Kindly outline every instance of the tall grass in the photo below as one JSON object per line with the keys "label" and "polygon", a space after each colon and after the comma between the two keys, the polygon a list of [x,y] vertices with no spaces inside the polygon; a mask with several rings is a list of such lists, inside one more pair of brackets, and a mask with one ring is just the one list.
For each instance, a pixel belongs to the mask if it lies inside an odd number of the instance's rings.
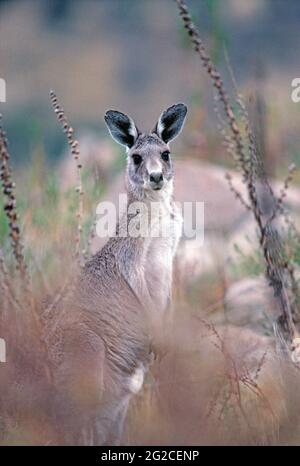
{"label": "tall grass", "polygon": [[[276,300],[276,307],[273,318],[275,333],[279,350],[287,352],[294,361],[298,362],[299,333],[297,326],[300,307],[298,287],[294,272],[293,257],[286,253],[287,247],[282,238],[276,225],[276,220],[279,215],[283,215],[288,218],[283,205],[283,201],[295,167],[289,169],[289,174],[279,197],[276,197],[269,183],[264,167],[262,158],[256,143],[243,97],[237,93],[232,104],[220,74],[212,62],[201,39],[200,35],[190,16],[186,3],[182,0],[175,0],[179,10],[179,14],[190,37],[196,52],[200,58],[201,62],[209,77],[215,90],[216,110],[225,144],[229,153],[234,159],[236,168],[240,171],[247,189],[247,201],[232,185],[230,176],[228,176],[229,187],[244,207],[252,212],[259,232],[259,241],[265,262],[265,272],[268,280],[273,289]],[[241,129],[234,111],[234,104],[238,109],[241,117],[242,127]],[[296,237],[300,238],[293,223],[289,218],[288,223],[290,231],[296,232]]]}
{"label": "tall grass", "polygon": [[[98,201],[103,188],[81,164],[78,141],[53,91],[51,97],[53,107],[67,137],[77,174],[77,187],[62,192],[55,170],[50,170],[40,153],[27,172],[15,185],[9,165],[8,147],[4,130],[0,129],[1,184],[3,191],[0,201],[0,236],[3,247],[0,251],[0,336],[6,340],[8,362],[0,364],[0,445],[32,444],[37,445],[70,444],[69,432],[62,430],[60,406],[57,402],[56,371],[63,349],[61,328],[71,309],[65,306],[66,298],[70,295],[79,267],[90,254],[89,247],[94,234],[94,219],[86,212]],[[165,331],[164,356],[154,362],[146,379],[144,389],[132,403],[123,442],[129,444],[259,444],[298,443],[300,434],[298,423],[300,405],[298,400],[299,370],[291,361],[278,358],[274,351],[272,339],[230,325],[216,326],[202,318],[201,310],[219,295],[222,307],[223,289],[217,276],[212,274],[197,282],[193,292],[187,296],[179,289],[175,290],[175,323]],[[294,356],[296,349],[292,347],[297,337],[298,288],[294,275],[294,264],[299,258],[298,233],[284,206],[284,197],[292,176],[292,168],[279,197],[275,196],[266,178],[250,127],[247,112],[240,96],[235,97],[244,126],[242,131],[219,74],[208,56],[184,2],[177,0],[181,16],[204,66],[212,80],[222,110],[219,114],[226,143],[247,186],[248,198],[244,198],[235,188],[230,177],[229,187],[246,209],[252,212],[259,228],[261,250],[255,263],[245,265],[246,274],[250,268],[260,271],[262,261],[269,280],[275,292],[279,314],[273,318],[285,348]],[[275,221],[280,214],[284,216],[289,234],[289,241],[280,238]],[[260,192],[261,186],[270,203],[265,211]],[[190,277],[186,271],[178,285],[184,288]],[[6,234],[10,234],[11,249],[8,248]],[[17,207],[23,216],[18,218]]]}

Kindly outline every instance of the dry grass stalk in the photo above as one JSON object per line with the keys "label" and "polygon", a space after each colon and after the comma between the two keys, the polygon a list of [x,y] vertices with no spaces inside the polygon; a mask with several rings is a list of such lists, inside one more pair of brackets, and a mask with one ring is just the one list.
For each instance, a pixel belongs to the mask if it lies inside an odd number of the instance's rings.
{"label": "dry grass stalk", "polygon": [[82,180],[82,164],[80,160],[79,142],[74,137],[74,130],[70,125],[65,115],[63,108],[59,105],[57,97],[52,89],[50,92],[50,97],[54,110],[59,122],[60,122],[67,137],[68,143],[70,147],[72,155],[76,164],[78,184],[76,188],[79,197],[78,200],[78,210],[76,215],[78,222],[77,226],[76,245],[76,256],[80,264],[82,263],[82,253],[81,249],[82,237],[83,209],[83,198],[84,194]]}
{"label": "dry grass stalk", "polygon": [[14,257],[16,261],[16,265],[23,279],[27,278],[26,270],[26,266],[23,253],[23,245],[22,245],[20,229],[18,222],[18,216],[16,206],[15,185],[13,181],[12,182],[11,169],[9,163],[10,156],[9,155],[6,134],[2,126],[2,115],[0,115],[0,160],[1,166],[0,177],[2,184],[2,189],[5,200],[4,210],[8,219],[11,242],[11,245]]}
{"label": "dry grass stalk", "polygon": [[284,184],[281,190],[280,191],[279,196],[280,197],[276,198],[276,201],[272,215],[269,221],[271,222],[277,215],[279,213],[282,211],[284,204],[284,200],[287,194],[288,189],[290,184],[292,181],[294,173],[297,167],[293,164],[288,167],[288,176],[287,174],[285,181],[284,179]]}
{"label": "dry grass stalk", "polygon": [[227,94],[225,91],[224,85],[219,72],[217,70],[206,51],[205,47],[195,26],[192,21],[187,7],[184,1],[180,0],[175,0],[178,6],[181,18],[194,46],[195,51],[198,53],[203,66],[206,70],[210,77],[216,90],[219,100],[223,105],[225,115],[228,120],[236,148],[236,153],[241,159],[242,163],[245,159],[244,148],[242,139],[234,113]]}
{"label": "dry grass stalk", "polygon": [[[257,400],[260,400],[271,416],[277,421],[276,416],[268,399],[259,386],[258,379],[264,365],[267,354],[266,350],[258,361],[254,373],[250,370],[245,362],[239,368],[235,357],[233,356],[224,339],[213,324],[209,323],[203,319],[199,320],[210,333],[216,337],[216,341],[214,346],[224,358],[224,366],[225,376],[216,391],[214,396],[208,405],[208,409],[206,415],[207,419],[212,416],[214,411],[218,411],[218,419],[221,420],[224,413],[232,408],[236,416],[236,422],[238,419],[238,413],[239,411],[249,429],[250,438],[255,431],[255,426],[250,424],[249,420],[245,411],[245,407],[242,399],[241,390],[242,386],[254,394]],[[224,384],[225,379],[229,383],[227,388]]]}
{"label": "dry grass stalk", "polygon": [[[241,171],[246,185],[249,199],[249,205],[253,214],[258,227],[260,244],[263,251],[266,267],[266,275],[274,292],[279,310],[274,313],[275,334],[281,343],[280,348],[289,352],[293,347],[293,343],[298,334],[293,321],[287,285],[287,268],[283,248],[282,241],[274,224],[276,213],[282,209],[282,202],[285,195],[285,188],[277,200],[268,182],[262,162],[249,121],[248,113],[240,95],[235,99],[239,106],[245,128],[246,137],[243,137],[221,77],[208,55],[198,32],[190,16],[187,6],[183,0],[175,0],[178,6],[180,16],[203,65],[209,76],[216,91],[217,102],[221,105],[225,118],[226,127],[222,132],[227,138],[226,143],[230,153],[234,155],[238,167]],[[241,196],[237,196],[236,190],[232,187],[234,193],[244,205],[248,205]],[[284,184],[287,188],[290,180]]]}
{"label": "dry grass stalk", "polygon": [[251,208],[244,199],[240,192],[233,186],[232,179],[231,175],[228,173],[226,173],[225,177],[228,183],[229,187],[229,188],[235,196],[247,210],[251,210]]}

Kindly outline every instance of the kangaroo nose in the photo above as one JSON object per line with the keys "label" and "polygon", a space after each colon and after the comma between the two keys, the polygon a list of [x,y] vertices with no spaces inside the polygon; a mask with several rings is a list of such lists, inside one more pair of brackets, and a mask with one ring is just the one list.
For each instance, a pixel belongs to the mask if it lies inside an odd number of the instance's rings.
{"label": "kangaroo nose", "polygon": [[150,182],[158,184],[162,182],[163,180],[163,176],[161,172],[154,172],[150,174]]}

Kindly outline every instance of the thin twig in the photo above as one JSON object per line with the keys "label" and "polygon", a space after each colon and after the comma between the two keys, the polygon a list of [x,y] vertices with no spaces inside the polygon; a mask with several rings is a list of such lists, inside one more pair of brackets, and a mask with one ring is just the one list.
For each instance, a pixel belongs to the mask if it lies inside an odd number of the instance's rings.
{"label": "thin twig", "polygon": [[3,130],[2,123],[2,116],[0,113],[0,161],[1,165],[0,170],[0,177],[2,184],[2,188],[3,194],[6,200],[4,206],[4,210],[7,217],[8,218],[12,250],[19,271],[23,279],[27,280],[26,266],[23,253],[23,245],[22,245],[20,229],[18,221],[18,216],[16,208],[15,183],[12,180],[11,170],[9,162],[10,156],[8,150],[8,144],[5,131]]}
{"label": "thin twig", "polygon": [[70,147],[73,157],[76,163],[78,184],[76,188],[76,192],[78,193],[78,210],[76,215],[78,223],[77,225],[76,246],[76,256],[78,260],[80,265],[82,261],[81,252],[82,233],[83,211],[83,198],[84,194],[82,180],[82,164],[80,158],[79,144],[78,140],[74,139],[74,130],[70,125],[63,109],[59,104],[57,97],[52,89],[50,92],[50,98],[55,112],[59,122],[60,122],[67,137],[68,143]]}
{"label": "thin twig", "polygon": [[[207,53],[198,31],[192,20],[184,0],[175,0],[179,9],[179,14],[190,37],[196,51],[216,90],[217,100],[221,105],[227,121],[226,126],[230,133],[225,142],[230,145],[230,152],[234,154],[239,167],[242,171],[248,194],[250,207],[258,227],[260,244],[263,251],[266,267],[266,275],[274,292],[280,312],[279,318],[274,314],[275,324],[282,335],[281,341],[288,340],[289,344],[285,344],[284,349],[287,349],[298,335],[292,317],[291,308],[286,287],[286,270],[282,242],[278,232],[270,218],[269,211],[273,209],[275,204],[275,197],[266,176],[262,160],[258,151],[254,135],[251,128],[247,112],[241,97],[237,99],[243,117],[242,119],[245,125],[246,138],[243,137],[221,77]],[[279,203],[281,208],[281,200]]]}
{"label": "thin twig", "polygon": [[251,210],[251,207],[247,204],[242,195],[237,189],[233,186],[232,179],[231,175],[228,173],[226,173],[225,177],[228,183],[229,187],[229,188],[233,193],[235,196],[247,210]]}

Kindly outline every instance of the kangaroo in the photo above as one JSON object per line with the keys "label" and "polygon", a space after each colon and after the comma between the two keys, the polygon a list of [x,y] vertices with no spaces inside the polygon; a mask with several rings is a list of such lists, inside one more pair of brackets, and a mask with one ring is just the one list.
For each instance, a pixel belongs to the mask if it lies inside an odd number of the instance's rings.
{"label": "kangaroo", "polygon": [[[117,225],[115,235],[108,240],[104,247],[87,262],[80,277],[63,330],[63,349],[57,379],[66,394],[60,407],[67,420],[65,427],[70,433],[68,441],[78,444],[101,445],[119,444],[130,400],[141,388],[151,358],[150,352],[153,329],[163,326],[163,317],[170,305],[172,282],[172,263],[181,234],[182,218],[173,201],[173,172],[169,144],[180,132],[185,120],[187,109],[184,104],[176,104],[163,111],[151,133],[141,133],[131,118],[118,111],[109,110],[105,115],[105,121],[113,140],[126,147],[127,157],[126,184],[128,200],[128,209]],[[123,235],[120,231],[129,230],[129,222],[137,218],[138,213],[143,220],[151,220],[147,235]],[[161,220],[169,227],[167,235],[154,234]],[[159,207],[151,212],[152,203]],[[131,208],[137,202],[138,209]]]}

